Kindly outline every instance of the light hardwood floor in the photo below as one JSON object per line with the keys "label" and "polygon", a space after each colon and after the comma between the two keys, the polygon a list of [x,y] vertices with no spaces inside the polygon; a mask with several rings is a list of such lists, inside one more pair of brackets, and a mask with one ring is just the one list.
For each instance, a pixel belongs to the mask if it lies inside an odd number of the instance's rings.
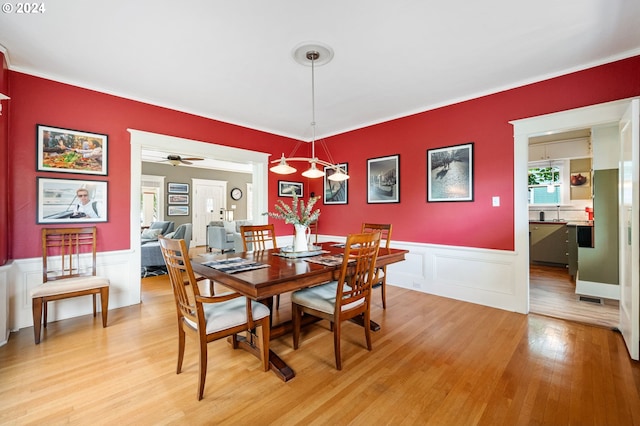
{"label": "light hardwood floor", "polygon": [[[32,327],[12,334],[7,345],[0,347],[0,424],[154,425],[159,424],[307,425],[344,424],[521,425],[538,424],[561,425],[640,425],[640,365],[630,360],[620,335],[608,329],[535,315],[523,315],[392,287],[388,287],[388,310],[382,311],[378,290],[374,295],[372,318],[381,324],[382,330],[373,334],[373,352],[365,350],[362,330],[347,322],[343,332],[343,371],[334,369],[332,336],[325,322],[314,325],[305,330],[300,349],[293,351],[290,335],[273,341],[271,346],[298,374],[286,384],[270,372],[261,372],[259,360],[240,350],[234,351],[225,340],[209,344],[209,365],[204,400],[196,401],[197,361],[196,344],[188,339],[183,372],[175,375],[177,346],[175,305],[165,276],[143,279],[143,304],[109,311],[109,327],[102,329],[99,318],[88,316],[50,323],[40,346],[34,344]],[[287,308],[278,313],[286,317]]]}
{"label": "light hardwood floor", "polygon": [[571,279],[566,268],[540,265],[530,265],[530,312],[535,313],[610,328],[617,328],[619,323],[619,306],[617,300],[602,299],[602,305],[579,299],[575,292],[575,283]]}

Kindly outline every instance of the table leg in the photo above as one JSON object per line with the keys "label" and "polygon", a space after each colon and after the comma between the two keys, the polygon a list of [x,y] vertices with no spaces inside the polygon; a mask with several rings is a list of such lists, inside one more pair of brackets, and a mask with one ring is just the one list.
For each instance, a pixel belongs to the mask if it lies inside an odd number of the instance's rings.
{"label": "table leg", "polygon": [[[269,360],[270,368],[279,378],[285,382],[295,377],[294,371],[274,352],[270,349],[269,354]],[[239,347],[251,353],[259,359],[260,359],[261,353],[260,349],[248,339],[244,336],[238,335],[237,338]]]}
{"label": "table leg", "polygon": [[[364,315],[362,314],[358,316],[351,319],[350,321],[361,326],[364,326]],[[371,331],[379,331],[380,329],[380,325],[371,319],[370,322],[369,326]]]}

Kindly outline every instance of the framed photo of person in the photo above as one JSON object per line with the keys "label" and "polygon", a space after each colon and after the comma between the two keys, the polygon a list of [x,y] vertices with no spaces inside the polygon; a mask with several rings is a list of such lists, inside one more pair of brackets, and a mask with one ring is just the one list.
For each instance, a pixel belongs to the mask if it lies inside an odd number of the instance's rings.
{"label": "framed photo of person", "polygon": [[82,131],[52,127],[38,124],[37,129],[37,171],[43,171],[103,175],[107,175],[107,162],[108,136],[104,134],[93,133]]}
{"label": "framed photo of person", "polygon": [[107,181],[42,178],[40,176],[37,180],[37,223],[45,224],[66,223],[107,222],[108,200]]}

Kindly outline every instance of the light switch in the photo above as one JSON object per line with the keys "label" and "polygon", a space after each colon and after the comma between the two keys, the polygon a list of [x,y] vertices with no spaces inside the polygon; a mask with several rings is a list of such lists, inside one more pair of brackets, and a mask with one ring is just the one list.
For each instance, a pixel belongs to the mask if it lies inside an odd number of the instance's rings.
{"label": "light switch", "polygon": [[500,197],[498,196],[493,196],[492,199],[492,206],[495,207],[499,207],[500,205]]}

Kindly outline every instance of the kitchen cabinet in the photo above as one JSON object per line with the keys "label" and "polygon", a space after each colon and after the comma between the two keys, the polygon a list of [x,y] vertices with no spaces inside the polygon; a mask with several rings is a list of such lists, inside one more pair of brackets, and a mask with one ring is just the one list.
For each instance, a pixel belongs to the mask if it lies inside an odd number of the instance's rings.
{"label": "kitchen cabinet", "polygon": [[532,223],[529,225],[530,241],[530,261],[535,262],[550,263],[568,265],[568,231],[565,223]]}
{"label": "kitchen cabinet", "polygon": [[564,141],[545,143],[541,143],[529,145],[529,161],[550,160],[561,159],[580,158],[591,157],[591,147],[588,139],[579,139],[577,140]]}
{"label": "kitchen cabinet", "polygon": [[577,226],[567,226],[567,237],[568,271],[570,276],[574,281],[577,275],[578,269],[578,257]]}

